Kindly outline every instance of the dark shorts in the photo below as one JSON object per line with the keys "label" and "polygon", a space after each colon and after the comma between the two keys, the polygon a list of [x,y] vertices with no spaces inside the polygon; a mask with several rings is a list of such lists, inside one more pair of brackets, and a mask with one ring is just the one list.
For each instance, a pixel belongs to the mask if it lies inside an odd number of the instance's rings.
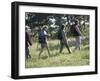
{"label": "dark shorts", "polygon": [[47,42],[45,43],[41,43],[41,48],[43,48],[48,47]]}

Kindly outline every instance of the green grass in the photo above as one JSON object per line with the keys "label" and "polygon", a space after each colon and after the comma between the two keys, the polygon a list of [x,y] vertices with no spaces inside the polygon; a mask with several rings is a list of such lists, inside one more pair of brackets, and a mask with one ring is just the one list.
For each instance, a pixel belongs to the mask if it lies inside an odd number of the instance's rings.
{"label": "green grass", "polygon": [[[46,49],[45,49],[41,55],[41,59],[38,59],[38,55],[40,51],[40,45],[37,43],[33,43],[32,47],[30,47],[30,53],[32,58],[25,60],[25,67],[28,68],[34,68],[47,67],[66,66],[78,66],[89,65],[89,45],[81,45],[81,50],[77,50],[74,52],[71,53],[73,54],[69,54],[66,48],[64,47],[63,51],[60,55],[59,50],[59,42],[56,40],[50,41],[49,39],[49,46],[51,53],[51,57],[48,57],[48,53]],[[72,50],[75,48],[73,46],[69,48]]]}

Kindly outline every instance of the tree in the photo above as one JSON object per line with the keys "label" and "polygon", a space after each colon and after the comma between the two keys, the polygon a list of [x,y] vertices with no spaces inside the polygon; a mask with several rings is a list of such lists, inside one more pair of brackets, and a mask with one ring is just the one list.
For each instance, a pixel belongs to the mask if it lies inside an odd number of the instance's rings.
{"label": "tree", "polygon": [[87,35],[89,35],[89,16],[87,15],[78,15],[64,14],[58,14],[44,13],[36,13],[26,12],[25,15],[25,21],[26,23],[24,24],[30,26],[31,30],[32,28],[32,33],[35,37],[36,38],[37,38],[37,34],[39,29],[43,27],[44,25],[48,26],[48,31],[49,29],[48,33],[51,39],[58,37],[57,36],[57,32],[58,30],[61,26],[63,23],[65,26],[65,32],[68,33],[67,36],[70,36],[70,28],[72,24],[73,24],[76,19],[79,21],[80,29],[82,33],[82,34],[86,36]]}

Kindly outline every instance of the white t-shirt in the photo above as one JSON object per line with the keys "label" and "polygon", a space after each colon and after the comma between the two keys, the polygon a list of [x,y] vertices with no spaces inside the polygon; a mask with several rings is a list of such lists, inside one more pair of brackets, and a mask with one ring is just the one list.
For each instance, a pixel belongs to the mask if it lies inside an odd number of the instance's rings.
{"label": "white t-shirt", "polygon": [[45,31],[43,31],[44,35],[47,35],[47,32]]}

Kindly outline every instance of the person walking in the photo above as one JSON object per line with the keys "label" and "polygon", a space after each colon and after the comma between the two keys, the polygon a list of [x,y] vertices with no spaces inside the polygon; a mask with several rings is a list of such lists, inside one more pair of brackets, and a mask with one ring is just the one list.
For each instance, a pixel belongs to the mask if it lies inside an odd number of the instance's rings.
{"label": "person walking", "polygon": [[60,41],[60,51],[59,51],[61,54],[65,45],[67,49],[70,54],[71,52],[70,48],[69,50],[68,42],[66,38],[66,36],[64,30],[64,26],[63,24],[58,32],[58,38]]}
{"label": "person walking", "polygon": [[74,51],[78,49],[80,50],[81,48],[81,36],[82,36],[81,32],[79,28],[79,21],[77,20],[75,20],[75,22],[71,27],[71,32],[73,36],[74,38],[75,36],[75,47]]}
{"label": "person walking", "polygon": [[47,31],[47,27],[45,26],[41,31],[40,30],[38,34],[39,36],[39,42],[41,45],[40,54],[39,52],[39,57],[38,57],[40,60],[40,57],[45,47],[47,49],[48,53],[49,57],[50,55],[50,53],[48,45],[47,36],[48,36]]}
{"label": "person walking", "polygon": [[33,46],[32,45],[30,37],[30,34],[28,32],[28,28],[26,26],[25,31],[25,52],[26,56],[25,54],[26,59],[31,58],[31,56],[29,50],[29,46]]}

